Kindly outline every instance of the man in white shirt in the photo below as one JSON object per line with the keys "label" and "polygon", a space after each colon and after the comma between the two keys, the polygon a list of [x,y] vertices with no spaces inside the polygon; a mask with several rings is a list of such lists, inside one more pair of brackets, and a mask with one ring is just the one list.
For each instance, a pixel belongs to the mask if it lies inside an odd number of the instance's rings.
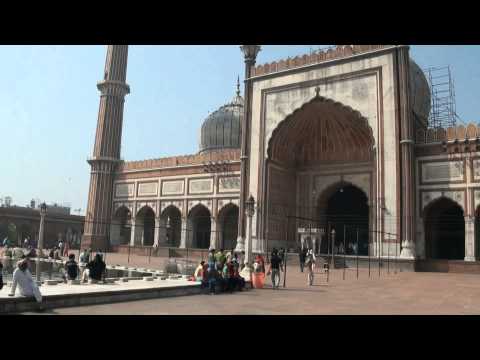
{"label": "man in white shirt", "polygon": [[13,274],[13,282],[11,290],[9,296],[14,296],[17,285],[19,289],[20,295],[27,297],[34,297],[38,303],[42,303],[42,296],[39,289],[30,272],[28,268],[28,262],[25,258],[17,263],[17,267]]}

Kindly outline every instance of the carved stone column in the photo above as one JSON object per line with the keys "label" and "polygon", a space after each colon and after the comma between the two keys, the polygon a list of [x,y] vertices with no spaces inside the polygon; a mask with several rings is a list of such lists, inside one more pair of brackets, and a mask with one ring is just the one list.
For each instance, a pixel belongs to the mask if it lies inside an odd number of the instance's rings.
{"label": "carved stone column", "polygon": [[475,218],[472,216],[466,216],[465,219],[465,261],[475,261],[475,255],[476,251],[475,246]]}
{"label": "carved stone column", "polygon": [[409,48],[406,46],[399,46],[396,51],[397,69],[397,82],[398,102],[400,133],[401,167],[401,238],[402,242],[401,257],[411,259],[415,258],[415,249],[414,238],[415,232],[414,228],[415,200],[414,158],[413,149],[414,145],[413,134],[413,121],[411,116],[410,93],[409,74],[410,70],[409,63]]}

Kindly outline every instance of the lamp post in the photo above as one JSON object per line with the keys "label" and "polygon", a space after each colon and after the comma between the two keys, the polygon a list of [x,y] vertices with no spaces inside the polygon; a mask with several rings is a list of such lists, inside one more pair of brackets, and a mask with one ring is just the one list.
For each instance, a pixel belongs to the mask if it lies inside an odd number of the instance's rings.
{"label": "lamp post", "polygon": [[37,282],[41,282],[41,265],[40,258],[43,253],[44,228],[45,219],[47,212],[47,205],[43,202],[40,207],[40,220],[39,233],[38,250],[36,266],[36,278]]}
{"label": "lamp post", "polygon": [[249,157],[250,151],[249,147],[251,115],[251,100],[253,88],[252,80],[250,79],[252,76],[252,71],[256,61],[256,58],[262,47],[258,45],[243,45],[239,47],[244,56],[245,68],[244,118],[241,131],[242,136],[241,143],[241,154],[240,197],[239,210],[238,233],[236,252],[239,252],[245,250],[245,232],[246,196],[248,191],[249,161]]}
{"label": "lamp post", "polygon": [[250,196],[246,202],[245,201],[246,214],[248,218],[248,227],[249,229],[247,239],[247,248],[246,250],[245,265],[249,267],[252,259],[252,219],[255,213],[255,201],[252,195],[250,195]]}
{"label": "lamp post", "polygon": [[332,265],[332,269],[336,268],[335,267],[334,259],[335,245],[335,236],[336,232],[335,229],[332,229],[331,233],[332,243],[332,257],[331,261]]}

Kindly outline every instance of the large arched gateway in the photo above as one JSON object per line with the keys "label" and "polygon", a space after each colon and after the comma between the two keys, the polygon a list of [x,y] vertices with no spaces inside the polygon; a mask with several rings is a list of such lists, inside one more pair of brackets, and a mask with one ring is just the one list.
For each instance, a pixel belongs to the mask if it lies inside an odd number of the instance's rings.
{"label": "large arched gateway", "polygon": [[[285,246],[287,233],[290,241],[297,239],[296,234],[297,229],[302,226],[310,226],[328,231],[335,230],[337,242],[342,242],[346,236],[347,249],[352,249],[355,242],[354,253],[368,254],[370,217],[369,196],[374,185],[375,165],[374,138],[367,120],[359,113],[337,102],[316,95],[312,100],[294,112],[278,125],[271,137],[268,148],[268,160],[266,166],[267,185],[266,200],[267,207],[266,230],[267,248]],[[356,248],[356,230],[361,231],[360,247]],[[286,217],[290,218],[288,230]],[[323,242],[322,251],[327,243]]]}

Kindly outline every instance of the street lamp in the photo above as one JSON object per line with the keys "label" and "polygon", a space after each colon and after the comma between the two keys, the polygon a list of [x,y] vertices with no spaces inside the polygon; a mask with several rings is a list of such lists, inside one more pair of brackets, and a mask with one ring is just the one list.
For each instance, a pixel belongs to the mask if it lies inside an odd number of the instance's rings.
{"label": "street lamp", "polygon": [[246,253],[245,264],[247,267],[251,263],[252,255],[252,219],[255,213],[255,201],[252,195],[251,195],[245,203],[246,210],[246,214],[248,217],[249,224],[249,228]]}
{"label": "street lamp", "polygon": [[36,278],[37,282],[41,282],[41,265],[40,258],[43,253],[44,228],[45,219],[47,212],[47,205],[43,202],[40,207],[40,220],[39,233],[38,250],[36,266]]}
{"label": "street lamp", "polygon": [[332,229],[331,234],[332,242],[331,246],[332,252],[332,261],[331,259],[332,265],[332,269],[335,268],[334,257],[335,240],[335,236],[336,232],[335,229]]}
{"label": "street lamp", "polygon": [[245,61],[247,63],[253,62],[253,64],[256,60],[256,58],[261,49],[261,45],[241,45],[240,48],[244,55]]}

